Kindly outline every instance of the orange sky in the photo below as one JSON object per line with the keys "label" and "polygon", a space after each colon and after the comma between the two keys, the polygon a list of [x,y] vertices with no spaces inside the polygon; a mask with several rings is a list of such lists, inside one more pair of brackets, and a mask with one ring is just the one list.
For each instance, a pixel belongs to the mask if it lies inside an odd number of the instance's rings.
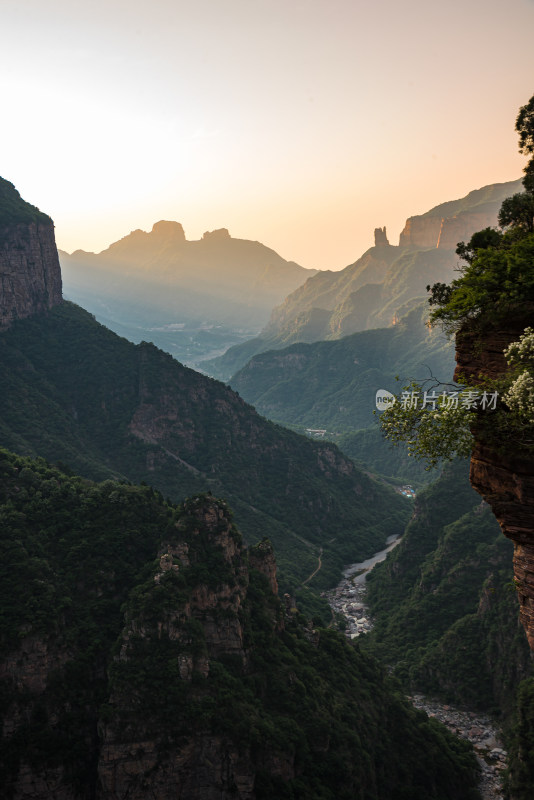
{"label": "orange sky", "polygon": [[514,124],[518,109],[534,92],[534,0],[451,0],[446,5],[420,0],[374,4],[357,0],[167,0],[45,0],[2,0],[0,70],[3,122],[0,128],[0,175],[14,183],[24,197],[54,217],[58,246],[69,251],[79,248],[100,251],[135,228],[150,230],[156,219],[180,220],[189,239],[199,238],[204,231],[226,226],[234,237],[256,239],[306,267],[339,269],[355,260],[372,242],[373,228],[385,225],[394,244],[406,218],[478,187],[519,177],[525,159],[518,155]]}

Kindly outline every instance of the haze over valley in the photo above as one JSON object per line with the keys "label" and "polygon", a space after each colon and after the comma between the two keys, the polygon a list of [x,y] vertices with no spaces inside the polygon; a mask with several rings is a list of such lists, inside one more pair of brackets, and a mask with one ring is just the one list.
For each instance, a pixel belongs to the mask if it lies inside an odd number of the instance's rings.
{"label": "haze over valley", "polygon": [[534,789],[534,100],[534,0],[382,3],[373,5],[346,0],[196,0],[95,0],[90,4],[6,0],[2,3],[0,183],[0,793],[4,800],[532,800]]}

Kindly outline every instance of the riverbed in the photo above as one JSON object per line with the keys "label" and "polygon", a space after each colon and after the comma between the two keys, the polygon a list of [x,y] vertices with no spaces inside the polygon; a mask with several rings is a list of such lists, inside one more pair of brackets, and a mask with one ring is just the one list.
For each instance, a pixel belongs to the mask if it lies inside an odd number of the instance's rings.
{"label": "riverbed", "polygon": [[364,601],[366,576],[375,565],[385,560],[388,554],[401,540],[401,535],[392,535],[386,541],[386,547],[365,561],[356,563],[349,566],[343,571],[343,578],[336,588],[324,593],[334,613],[341,613],[347,621],[346,635],[352,639],[370,630],[372,625]]}
{"label": "riverbed", "polygon": [[[415,707],[438,719],[456,735],[471,742],[474,748],[481,771],[479,790],[483,800],[503,800],[503,792],[501,774],[506,767],[506,753],[502,746],[499,732],[491,723],[488,717],[478,713],[459,709],[416,694],[409,698]],[[343,578],[336,588],[325,593],[327,599],[333,612],[343,615],[347,623],[346,634],[348,638],[353,639],[372,629],[372,621],[365,603],[366,577],[375,565],[385,560],[389,552],[401,542],[401,536],[390,536],[386,543],[386,547],[367,560],[348,566],[343,572]]]}

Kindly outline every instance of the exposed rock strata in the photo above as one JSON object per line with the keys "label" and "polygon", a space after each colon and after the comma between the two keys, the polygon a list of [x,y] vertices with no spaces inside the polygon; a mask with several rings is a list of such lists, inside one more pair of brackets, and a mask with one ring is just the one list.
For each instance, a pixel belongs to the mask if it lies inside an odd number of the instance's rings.
{"label": "exposed rock strata", "polygon": [[403,247],[420,248],[426,248],[455,249],[458,242],[470,239],[474,232],[497,224],[497,218],[498,208],[485,211],[462,213],[452,217],[430,216],[423,215],[408,218],[399,239],[399,245]]}
{"label": "exposed rock strata", "polygon": [[[163,543],[159,571],[155,577],[155,603],[162,605],[157,595],[170,589],[163,586],[163,576],[180,571],[199,563],[198,537],[218,553],[219,568],[227,579],[222,583],[199,583],[190,590],[189,597],[180,605],[173,601],[154,619],[149,610],[146,614],[128,614],[118,659],[129,669],[140,662],[139,642],[169,641],[180,651],[177,658],[180,678],[189,684],[192,696],[197,692],[199,677],[208,678],[211,658],[237,657],[245,668],[248,660],[244,639],[242,608],[247,593],[248,581],[247,558],[239,537],[220,501],[207,501],[195,508],[190,502],[188,518],[177,525],[177,541]],[[228,797],[250,800],[254,797],[256,767],[247,748],[239,747],[228,736],[196,732],[184,733],[178,746],[162,752],[161,743],[154,741],[153,732],[158,725],[157,718],[151,719],[150,709],[144,716],[130,711],[144,701],[134,685],[119,688],[109,700],[117,710],[115,720],[101,726],[103,741],[99,765],[99,778],[102,796],[109,800],[143,800],[148,796],[186,798],[190,800],[217,800]],[[271,545],[265,540],[249,552],[250,565],[267,575],[273,593],[277,591],[276,566]],[[295,777],[292,765],[278,765],[274,762],[265,766],[274,774],[289,778]],[[192,623],[201,634],[202,647],[194,638]],[[184,721],[177,718],[172,725],[179,730]]]}
{"label": "exposed rock strata", "polygon": [[[520,442],[506,442],[497,449],[484,433],[484,423],[491,424],[482,418],[474,427],[475,443],[471,459],[470,480],[472,485],[488,502],[504,534],[514,542],[514,565],[515,581],[520,603],[520,615],[531,649],[534,650],[534,463],[532,457],[521,451]],[[473,386],[485,379],[496,379],[508,369],[503,352],[511,342],[517,341],[527,325],[532,324],[534,309],[525,307],[504,330],[494,327],[483,332],[467,328],[459,332],[456,338],[457,358],[456,381],[463,375]]]}
{"label": "exposed rock strata", "polygon": [[0,224],[0,329],[9,327],[14,320],[28,317],[36,313],[45,311],[62,302],[62,284],[60,266],[55,241],[53,224],[33,223]]}

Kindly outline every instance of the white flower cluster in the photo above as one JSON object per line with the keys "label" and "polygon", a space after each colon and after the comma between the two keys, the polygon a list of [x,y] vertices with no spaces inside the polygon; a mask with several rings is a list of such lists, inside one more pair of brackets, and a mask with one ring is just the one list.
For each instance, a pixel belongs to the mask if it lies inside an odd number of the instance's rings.
{"label": "white flower cluster", "polygon": [[504,398],[506,404],[529,424],[534,424],[534,329],[528,326],[519,341],[511,343],[504,353],[509,365],[520,365],[526,367],[513,382]]}
{"label": "white flower cluster", "polygon": [[512,384],[504,398],[510,409],[516,412],[530,424],[534,424],[534,378],[532,374],[525,369]]}
{"label": "white flower cluster", "polygon": [[528,326],[518,341],[512,343],[505,349],[504,354],[509,365],[529,363],[534,364],[534,329]]}

